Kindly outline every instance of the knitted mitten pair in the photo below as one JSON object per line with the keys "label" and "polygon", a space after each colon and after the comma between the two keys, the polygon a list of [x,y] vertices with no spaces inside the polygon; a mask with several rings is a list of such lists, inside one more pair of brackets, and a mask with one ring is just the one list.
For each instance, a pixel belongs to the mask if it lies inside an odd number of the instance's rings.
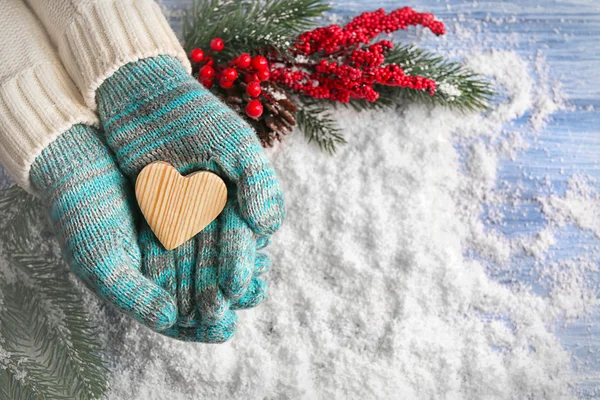
{"label": "knitted mitten pair", "polygon": [[[183,340],[218,342],[226,340],[233,334],[236,322],[235,309],[253,307],[266,296],[266,286],[260,276],[269,266],[268,257],[257,251],[264,247],[283,219],[283,197],[274,173],[253,131],[239,116],[224,105],[187,73],[179,61],[167,55],[142,60],[123,66],[104,82],[97,91],[97,100],[106,143],[116,156],[116,160],[90,128],[76,125],[43,151],[32,168],[32,179],[51,205],[51,215],[66,252],[72,259],[73,268],[98,294],[152,328]],[[135,218],[137,208],[131,187],[142,168],[154,161],[168,161],[184,174],[199,170],[214,171],[227,182],[229,197],[221,215],[195,237],[175,250],[165,250],[145,223],[137,230]],[[128,183],[120,171],[130,179]]]}
{"label": "knitted mitten pair", "polygon": [[119,167],[134,182],[142,168],[154,161],[168,161],[183,174],[206,169],[220,175],[228,185],[229,196],[224,210],[220,216],[194,238],[173,251],[167,252],[147,228],[141,238],[142,253],[152,255],[143,259],[143,270],[177,298],[179,314],[178,326],[195,326],[200,320],[219,321],[232,309],[251,306],[261,301],[265,294],[265,283],[254,273],[256,263],[265,264],[265,255],[258,255],[257,262],[256,238],[268,237],[280,226],[283,216],[283,198],[274,172],[253,130],[234,112],[224,105],[211,93],[186,72],[180,61],[168,55],[145,59],[123,66],[103,83],[97,92],[100,119],[103,125],[108,145],[115,153]]}

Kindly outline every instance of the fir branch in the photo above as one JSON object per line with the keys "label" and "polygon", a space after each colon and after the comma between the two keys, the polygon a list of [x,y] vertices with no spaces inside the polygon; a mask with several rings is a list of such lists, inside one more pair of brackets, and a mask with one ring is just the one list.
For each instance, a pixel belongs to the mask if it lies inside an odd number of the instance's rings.
{"label": "fir branch", "polygon": [[17,186],[14,185],[0,191],[0,212],[3,217],[0,221],[0,228],[3,230],[12,230],[11,235],[13,238],[17,238],[22,241],[30,236],[30,228],[36,221],[38,217],[37,211],[41,206],[40,201]]}
{"label": "fir branch", "polygon": [[[40,254],[31,236],[31,231],[40,219],[40,203],[21,189],[10,188],[0,192],[0,214],[9,216],[1,223],[0,238],[11,272],[16,277],[10,282],[0,275],[0,293],[13,293],[0,298],[0,339],[0,349],[5,346],[11,357],[19,360],[18,370],[5,369],[1,379],[9,379],[16,393],[35,393],[35,398],[67,398],[88,399],[101,397],[107,387],[107,372],[100,357],[101,346],[96,339],[95,330],[81,304],[81,296],[72,285],[67,276],[66,269],[59,258],[52,253]],[[29,358],[21,360],[19,354],[24,350]],[[25,207],[15,212],[15,206]],[[24,375],[28,380],[18,379]]]}
{"label": "fir branch", "polygon": [[494,93],[488,82],[481,77],[463,67],[458,63],[448,61],[441,57],[410,45],[403,45],[394,47],[386,56],[386,64],[397,64],[402,67],[407,75],[421,76],[436,80],[437,88],[433,97],[426,92],[403,88],[378,85],[377,90],[380,94],[380,98],[372,105],[356,101],[354,105],[360,108],[376,106],[386,106],[406,102],[417,102],[442,105],[464,111],[487,110],[492,97]]}
{"label": "fir branch", "polygon": [[53,376],[49,374],[45,366],[25,355],[18,357],[13,354],[10,361],[0,368],[0,399],[5,400],[34,400],[57,399],[76,400],[73,396],[65,395],[65,388],[60,385]]}
{"label": "fir branch", "polygon": [[313,103],[311,104],[306,104],[298,110],[296,116],[298,127],[303,132],[309,143],[314,141],[322,149],[332,154],[336,152],[336,145],[347,143],[342,134],[340,129],[336,127],[334,118],[329,110],[322,106],[318,106]]}
{"label": "fir branch", "polygon": [[[9,284],[0,280],[0,289],[3,295],[2,311],[0,315],[0,352],[2,356],[0,360],[0,399],[74,399],[74,397],[66,394],[67,390],[63,383],[58,382],[46,365],[36,357],[36,351],[28,333],[31,326],[31,318],[23,307],[25,299],[36,297],[35,289],[19,281]],[[11,336],[16,337],[14,341],[9,339]]]}
{"label": "fir branch", "polygon": [[5,246],[10,261],[25,274],[37,289],[32,301],[26,303],[27,313],[30,317],[30,334],[41,356],[46,358],[46,364],[57,380],[68,387],[79,399],[95,398],[105,390],[106,378],[106,371],[99,357],[100,345],[95,339],[95,328],[88,320],[87,315],[80,304],[80,296],[73,288],[69,281],[64,268],[59,269],[62,265],[61,261],[48,256],[33,253],[33,249],[21,243],[14,242]]}
{"label": "fir branch", "polygon": [[289,49],[298,33],[308,29],[314,25],[314,19],[331,8],[321,0],[267,0],[263,2],[254,0],[245,2],[212,0],[194,0],[192,7],[186,13],[183,23],[183,36],[187,52],[194,48],[209,49],[209,42],[216,37],[220,37],[225,41],[226,45],[223,51],[215,55],[217,64],[224,60],[229,60],[243,52],[248,52],[256,54],[273,51],[287,58],[291,57]]}

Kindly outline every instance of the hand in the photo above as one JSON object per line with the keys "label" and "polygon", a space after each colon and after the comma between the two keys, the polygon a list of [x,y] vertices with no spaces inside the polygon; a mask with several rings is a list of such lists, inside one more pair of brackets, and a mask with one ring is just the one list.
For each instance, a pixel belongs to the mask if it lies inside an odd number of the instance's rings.
{"label": "hand", "polygon": [[199,170],[208,170],[217,173],[226,181],[230,195],[224,212],[204,230],[185,244],[171,252],[165,252],[152,234],[145,234],[141,244],[144,253],[156,255],[144,259],[144,270],[153,276],[178,276],[180,281],[175,285],[166,278],[162,286],[177,291],[178,307],[181,321],[194,321],[196,305],[202,317],[214,321],[222,319],[230,308],[249,291],[256,291],[257,284],[254,278],[256,240],[264,241],[281,226],[284,212],[283,197],[273,170],[253,131],[243,119],[223,104],[184,70],[178,60],[167,55],[142,60],[123,66],[103,83],[96,92],[100,115],[109,147],[115,152],[120,169],[134,181],[143,167],[154,161],[167,161],[184,174]]}
{"label": "hand", "polygon": [[[142,253],[137,243],[140,238],[136,225],[140,222],[139,213],[131,185],[117,167],[114,157],[100,139],[101,134],[91,127],[77,124],[48,146],[35,161],[31,170],[31,179],[44,200],[50,207],[50,217],[66,258],[75,274],[99,296],[123,312],[130,315],[143,324],[162,334],[182,340],[201,342],[221,342],[229,339],[235,330],[237,318],[231,311],[218,321],[192,321],[186,328],[178,325],[175,293],[170,294],[160,286],[163,282],[156,276],[145,276],[142,272],[142,259],[153,255]],[[250,302],[264,297],[264,291],[245,299]],[[258,275],[264,268],[260,268],[261,261],[257,270]]]}
{"label": "hand", "polygon": [[50,217],[66,258],[75,274],[80,278],[100,297],[112,304],[119,310],[130,315],[143,324],[157,331],[163,331],[171,327],[176,321],[177,311],[175,300],[171,295],[140,273],[141,257],[135,220],[136,210],[130,184],[118,169],[113,156],[101,141],[95,129],[84,125],[75,125],[43,150],[33,164],[30,174],[32,182],[50,208]]}
{"label": "hand", "polygon": [[180,340],[187,341],[211,343],[220,343],[226,341],[233,335],[237,319],[236,315],[232,310],[245,309],[253,307],[260,303],[266,296],[266,284],[260,277],[263,273],[267,271],[270,264],[268,256],[259,253],[259,255],[256,259],[253,282],[246,294],[231,304],[229,311],[226,311],[223,317],[217,321],[212,321],[203,317],[199,314],[197,309],[185,320],[180,320],[170,328],[161,332],[162,334],[173,337]]}

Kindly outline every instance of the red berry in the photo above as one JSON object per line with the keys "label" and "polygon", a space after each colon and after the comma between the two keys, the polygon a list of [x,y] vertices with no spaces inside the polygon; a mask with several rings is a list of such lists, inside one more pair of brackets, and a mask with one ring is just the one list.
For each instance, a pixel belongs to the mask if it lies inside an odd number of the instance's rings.
{"label": "red berry", "polygon": [[262,103],[258,100],[252,100],[247,104],[246,109],[246,114],[252,118],[257,118],[261,116],[263,112],[263,107]]}
{"label": "red berry", "polygon": [[249,83],[246,88],[246,92],[249,96],[253,97],[257,97],[261,94],[262,90],[259,82],[254,81]]}
{"label": "red berry", "polygon": [[252,59],[250,55],[246,53],[242,53],[237,59],[236,63],[238,67],[243,69],[247,68],[251,65]]}
{"label": "red berry", "polygon": [[218,52],[224,49],[224,43],[223,39],[219,38],[215,38],[211,40],[210,45],[211,49]]}
{"label": "red berry", "polygon": [[263,56],[255,56],[252,60],[252,66],[255,70],[259,71],[261,70],[268,69],[268,63],[267,59]]}
{"label": "red berry", "polygon": [[203,50],[199,48],[194,48],[190,53],[190,57],[193,62],[201,62],[204,58],[204,52]]}
{"label": "red berry", "polygon": [[212,66],[214,63],[214,59],[211,57],[206,57],[205,61],[205,65]]}
{"label": "red berry", "polygon": [[259,79],[257,75],[255,74],[246,74],[244,77],[245,82],[248,83],[255,81],[259,81]]}
{"label": "red berry", "polygon": [[204,86],[208,89],[211,89],[214,83],[214,80],[212,79],[205,80],[203,79],[199,82],[201,82],[203,86]]}
{"label": "red berry", "polygon": [[227,88],[231,88],[234,82],[227,79],[226,80],[224,76],[221,76],[220,80],[219,78],[219,83],[221,87],[227,89]]}
{"label": "red berry", "polygon": [[208,65],[206,65],[202,67],[199,72],[200,77],[204,80],[206,80],[210,79],[214,77],[215,72],[214,68]]}
{"label": "red berry", "polygon": [[234,68],[226,68],[222,73],[222,77],[227,80],[232,81],[232,82],[236,80],[238,76],[238,73],[236,69]]}
{"label": "red berry", "polygon": [[270,73],[268,69],[264,69],[257,71],[257,73],[256,74],[259,79],[263,81],[268,80],[270,76]]}

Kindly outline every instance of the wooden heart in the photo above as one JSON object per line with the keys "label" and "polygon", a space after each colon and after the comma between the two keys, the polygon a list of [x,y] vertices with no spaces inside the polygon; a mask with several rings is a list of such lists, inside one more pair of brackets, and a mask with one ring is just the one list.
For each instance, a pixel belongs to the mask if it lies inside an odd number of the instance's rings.
{"label": "wooden heart", "polygon": [[167,250],[171,250],[179,246],[197,234],[215,219],[221,212],[226,204],[227,196],[227,189],[223,180],[216,174],[205,171],[199,171],[184,177],[169,163],[159,161],[150,164],[143,168],[137,178],[135,189],[137,200],[141,210],[150,227],[160,241]]}

